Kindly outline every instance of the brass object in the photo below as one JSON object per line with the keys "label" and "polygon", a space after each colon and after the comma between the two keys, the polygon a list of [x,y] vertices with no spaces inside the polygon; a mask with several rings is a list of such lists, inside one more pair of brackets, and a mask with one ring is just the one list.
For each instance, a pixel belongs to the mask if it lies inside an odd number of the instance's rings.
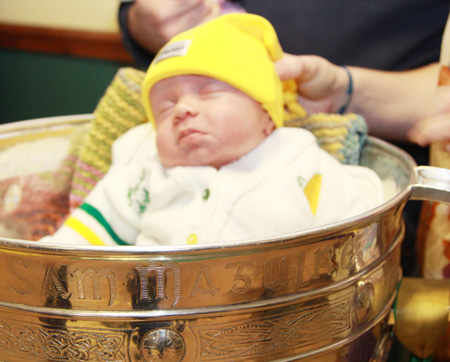
{"label": "brass object", "polygon": [[[401,278],[400,247],[404,232],[402,209],[409,198],[450,198],[450,184],[438,169],[419,169],[405,152],[371,137],[364,149],[361,162],[379,174],[386,184],[386,203],[359,216],[323,227],[292,234],[237,243],[180,246],[170,248],[71,246],[48,245],[24,240],[28,225],[14,213],[28,197],[39,197],[39,193],[27,194],[27,178],[35,165],[27,164],[14,155],[5,162],[0,179],[0,207],[15,215],[14,219],[1,218],[3,231],[0,246],[0,362],[94,361],[103,362],[242,362],[288,361],[327,362],[385,362],[393,335],[389,317]],[[35,155],[34,140],[59,138],[67,139],[90,120],[89,115],[38,120],[0,126],[0,153],[13,152],[16,145],[27,144]],[[67,144],[46,149],[48,157],[59,157],[67,151]],[[5,176],[10,167],[21,168]]]}
{"label": "brass object", "polygon": [[181,335],[175,331],[169,328],[157,328],[146,333],[142,339],[140,348],[142,357],[145,362],[180,362],[184,359],[185,353],[185,343]]}
{"label": "brass object", "polygon": [[441,338],[446,332],[450,319],[450,280],[446,279],[442,280],[433,280],[409,278],[403,278],[401,287],[397,298],[396,309],[396,335],[399,341],[409,350],[415,355],[420,358],[427,358],[431,356]]}

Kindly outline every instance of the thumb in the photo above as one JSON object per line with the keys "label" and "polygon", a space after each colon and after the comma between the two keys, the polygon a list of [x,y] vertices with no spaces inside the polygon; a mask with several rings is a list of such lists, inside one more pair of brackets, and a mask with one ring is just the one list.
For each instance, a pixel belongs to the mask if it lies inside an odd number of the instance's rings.
{"label": "thumb", "polygon": [[283,58],[275,62],[275,68],[281,80],[287,80],[294,79],[298,80],[302,74],[304,63],[300,57],[285,53],[284,54]]}

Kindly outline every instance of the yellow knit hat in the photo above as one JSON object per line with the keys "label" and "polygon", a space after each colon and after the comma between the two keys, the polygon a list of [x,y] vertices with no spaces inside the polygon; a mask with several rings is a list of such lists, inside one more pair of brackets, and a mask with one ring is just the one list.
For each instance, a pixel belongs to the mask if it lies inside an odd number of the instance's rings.
{"label": "yellow knit hat", "polygon": [[147,117],[154,125],[154,120],[150,103],[149,94],[153,85],[159,81],[173,76],[190,74],[207,76],[225,82],[242,91],[260,103],[268,113],[274,123],[278,127],[282,126],[285,119],[283,85],[274,67],[274,62],[283,57],[283,52],[274,29],[266,19],[256,15],[244,13],[233,13],[220,16],[215,19],[179,34],[170,40],[159,52],[150,66],[142,85],[143,102]]}

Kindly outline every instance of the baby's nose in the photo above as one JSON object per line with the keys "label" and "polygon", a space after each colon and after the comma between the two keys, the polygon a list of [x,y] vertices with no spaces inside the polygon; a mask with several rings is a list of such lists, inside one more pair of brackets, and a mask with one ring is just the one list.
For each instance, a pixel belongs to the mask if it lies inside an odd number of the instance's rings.
{"label": "baby's nose", "polygon": [[198,108],[195,99],[192,98],[194,97],[183,97],[183,98],[179,100],[175,106],[175,119],[179,121],[182,120],[186,119],[188,117],[192,117],[197,115],[198,113]]}

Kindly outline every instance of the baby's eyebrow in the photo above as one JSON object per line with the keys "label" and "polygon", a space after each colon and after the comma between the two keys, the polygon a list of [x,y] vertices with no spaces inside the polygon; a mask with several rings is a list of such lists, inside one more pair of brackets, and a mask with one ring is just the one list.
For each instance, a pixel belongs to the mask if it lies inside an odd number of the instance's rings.
{"label": "baby's eyebrow", "polygon": [[212,87],[215,89],[221,89],[225,90],[227,89],[231,89],[231,87],[227,84],[223,82],[217,82],[211,81],[204,84],[200,87],[200,91],[201,90],[208,87]]}

